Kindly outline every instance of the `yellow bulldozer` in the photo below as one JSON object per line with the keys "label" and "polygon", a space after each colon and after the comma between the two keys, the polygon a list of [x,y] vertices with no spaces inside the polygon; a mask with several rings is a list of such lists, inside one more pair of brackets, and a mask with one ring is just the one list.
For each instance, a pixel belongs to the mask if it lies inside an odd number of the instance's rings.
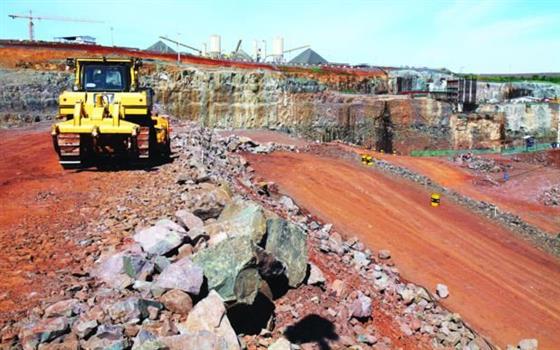
{"label": "yellow bulldozer", "polygon": [[138,80],[142,60],[134,58],[104,58],[89,58],[67,59],[67,65],[75,70],[75,81],[72,91],[64,91],[59,98],[59,118],[64,121],[53,124],[51,132],[55,149],[59,156],[60,164],[65,168],[79,167],[90,161],[103,157],[143,161],[170,156],[170,130],[168,117],[152,115],[153,91],[149,88],[140,88]]}

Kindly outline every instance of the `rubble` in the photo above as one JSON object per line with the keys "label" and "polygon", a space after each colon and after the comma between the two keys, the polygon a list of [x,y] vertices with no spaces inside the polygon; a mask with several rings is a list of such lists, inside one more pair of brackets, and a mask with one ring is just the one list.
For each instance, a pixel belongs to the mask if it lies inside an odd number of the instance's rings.
{"label": "rubble", "polygon": [[549,206],[553,207],[560,206],[560,184],[554,186],[552,186],[547,189],[543,190],[538,196],[540,202],[542,202],[545,206]]}
{"label": "rubble", "polygon": [[[178,129],[173,141],[178,157],[157,180],[163,194],[158,202],[150,202],[151,216],[143,217],[138,214],[147,212],[145,207],[113,221],[105,221],[92,228],[91,246],[107,250],[91,259],[91,276],[84,273],[81,288],[71,292],[20,322],[21,333],[12,340],[30,347],[78,343],[82,348],[141,349],[176,349],[193,348],[216,349],[265,348],[280,349],[297,347],[306,348],[312,343],[368,349],[373,347],[390,348],[395,344],[433,344],[435,348],[467,346],[476,339],[479,349],[489,349],[484,340],[437,303],[425,289],[402,281],[389,259],[391,252],[380,250],[376,256],[357,239],[344,237],[332,227],[304,213],[290,197],[277,195],[271,183],[264,193],[238,151],[267,152],[287,148],[273,144],[262,147],[236,137],[220,138],[208,130],[190,125]],[[127,227],[120,250],[114,251],[115,241],[106,240],[105,232],[118,223]],[[399,322],[401,329],[388,332],[378,328],[374,320],[379,315],[389,315]],[[298,333],[299,325],[321,328],[324,338],[305,338]],[[200,145],[205,145],[204,158]]]}

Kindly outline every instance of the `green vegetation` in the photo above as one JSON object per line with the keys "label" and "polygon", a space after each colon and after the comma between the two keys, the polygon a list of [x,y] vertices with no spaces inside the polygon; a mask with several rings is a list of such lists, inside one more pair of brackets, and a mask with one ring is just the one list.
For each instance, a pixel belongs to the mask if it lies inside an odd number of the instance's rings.
{"label": "green vegetation", "polygon": [[478,81],[503,83],[512,82],[528,81],[535,82],[545,82],[549,83],[560,84],[560,76],[546,76],[542,75],[522,76],[502,76],[498,75],[492,76],[483,76],[475,75],[472,74],[463,76],[468,79],[477,79]]}
{"label": "green vegetation", "polygon": [[319,74],[323,72],[321,67],[312,67],[311,70],[314,74],[315,73]]}

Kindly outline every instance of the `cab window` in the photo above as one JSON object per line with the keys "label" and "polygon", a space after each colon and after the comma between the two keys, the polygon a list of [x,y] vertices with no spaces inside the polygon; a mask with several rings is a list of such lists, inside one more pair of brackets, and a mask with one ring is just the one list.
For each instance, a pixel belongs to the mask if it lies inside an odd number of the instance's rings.
{"label": "cab window", "polygon": [[85,91],[125,91],[128,87],[128,71],[126,66],[122,65],[85,65],[83,69],[83,86]]}

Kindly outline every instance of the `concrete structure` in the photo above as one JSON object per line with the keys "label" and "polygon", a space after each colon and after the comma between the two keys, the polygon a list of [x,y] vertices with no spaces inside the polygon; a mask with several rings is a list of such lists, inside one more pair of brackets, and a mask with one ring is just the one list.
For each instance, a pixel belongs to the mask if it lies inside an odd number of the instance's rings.
{"label": "concrete structure", "polygon": [[69,43],[90,44],[94,45],[95,43],[96,45],[96,38],[86,35],[81,35],[77,36],[73,36],[55,37],[54,40],[58,42]]}
{"label": "concrete structure", "polygon": [[209,41],[208,55],[212,57],[216,57],[216,58],[221,56],[221,37],[218,35],[211,35]]}

